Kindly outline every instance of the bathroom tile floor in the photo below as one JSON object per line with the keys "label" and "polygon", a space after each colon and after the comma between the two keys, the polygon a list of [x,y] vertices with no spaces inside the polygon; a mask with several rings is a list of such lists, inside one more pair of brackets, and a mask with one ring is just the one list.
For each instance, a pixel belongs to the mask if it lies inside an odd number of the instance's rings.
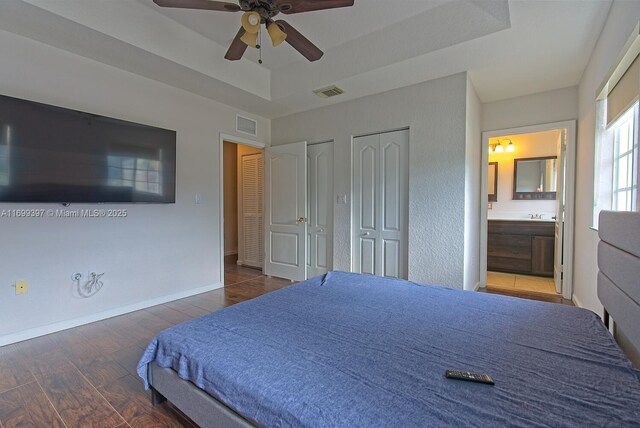
{"label": "bathroom tile floor", "polygon": [[557,295],[553,278],[533,276],[496,272],[487,272],[487,289],[502,289],[534,292]]}

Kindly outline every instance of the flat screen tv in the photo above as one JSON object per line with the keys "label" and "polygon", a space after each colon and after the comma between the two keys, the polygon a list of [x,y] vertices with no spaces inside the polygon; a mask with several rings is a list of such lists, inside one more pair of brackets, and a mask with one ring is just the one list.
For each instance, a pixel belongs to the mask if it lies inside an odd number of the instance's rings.
{"label": "flat screen tv", "polygon": [[176,151],[176,132],[168,130],[0,95],[0,202],[65,203],[175,203]]}

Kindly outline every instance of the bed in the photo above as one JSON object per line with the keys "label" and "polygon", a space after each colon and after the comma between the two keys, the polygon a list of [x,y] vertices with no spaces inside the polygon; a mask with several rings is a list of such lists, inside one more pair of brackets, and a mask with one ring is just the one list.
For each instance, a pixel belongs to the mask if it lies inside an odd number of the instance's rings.
{"label": "bed", "polygon": [[[156,402],[168,399],[202,427],[295,426],[402,426],[637,426],[640,419],[640,372],[633,368],[597,314],[576,307],[452,289],[342,272],[331,272],[325,276],[312,279],[165,330],[149,344],[137,369]],[[447,369],[487,373],[493,377],[496,386],[446,379],[444,374]],[[638,298],[623,301],[630,320],[640,320]],[[615,301],[607,308],[616,322],[624,320]],[[607,230],[606,218],[600,228]]]}
{"label": "bed", "polygon": [[616,337],[639,365],[640,363],[640,213],[634,212],[605,212],[601,213],[599,221],[598,265],[599,269],[597,283],[597,289],[598,297],[604,307],[604,323],[609,328],[609,319],[610,313],[615,321],[615,329]]}

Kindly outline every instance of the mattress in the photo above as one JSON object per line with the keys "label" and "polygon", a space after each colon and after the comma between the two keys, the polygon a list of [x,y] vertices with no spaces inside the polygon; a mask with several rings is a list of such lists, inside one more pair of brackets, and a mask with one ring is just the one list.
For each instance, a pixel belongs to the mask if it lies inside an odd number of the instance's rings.
{"label": "mattress", "polygon": [[[353,427],[468,426],[638,426],[640,415],[640,372],[632,367],[595,313],[576,307],[421,285],[406,281],[339,272],[333,272],[164,330],[150,343],[138,365],[138,372],[148,388],[147,365],[154,361],[162,367],[173,368],[181,378],[190,381],[249,420],[265,426]],[[448,369],[487,373],[495,379],[495,386],[446,379],[444,373]]]}

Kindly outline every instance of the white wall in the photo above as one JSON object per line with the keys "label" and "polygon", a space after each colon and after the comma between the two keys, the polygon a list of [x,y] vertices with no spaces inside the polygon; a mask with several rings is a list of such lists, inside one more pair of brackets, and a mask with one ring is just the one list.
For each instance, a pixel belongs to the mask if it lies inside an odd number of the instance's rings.
{"label": "white wall", "polygon": [[601,314],[602,306],[597,297],[596,285],[597,265],[597,232],[590,228],[592,220],[594,148],[595,144],[596,91],[615,62],[622,48],[640,18],[640,1],[614,1],[612,5],[607,19],[579,85],[579,116],[577,138],[576,202],[575,247],[574,285],[574,300],[580,305]]}
{"label": "white wall", "polygon": [[497,130],[532,125],[557,122],[576,119],[578,115],[578,87],[570,87],[500,101],[483,104],[482,131]]}
{"label": "white wall", "polygon": [[481,149],[482,145],[480,128],[482,112],[481,104],[471,80],[467,78],[466,99],[466,132],[465,171],[465,212],[464,235],[464,290],[473,290],[480,284],[480,253],[479,248],[480,242],[481,196],[482,192],[480,187],[481,179]]}
{"label": "white wall", "polygon": [[[7,95],[171,129],[177,130],[177,204],[159,205],[117,205],[128,210],[127,219],[69,219],[55,218],[33,219],[0,219],[0,345],[18,336],[10,334],[83,317],[89,318],[101,313],[170,295],[187,294],[201,287],[213,287],[220,282],[219,189],[219,133],[234,134],[236,110],[226,106],[136,75],[0,30],[0,93]],[[71,273],[89,271],[105,272],[103,289],[91,299],[73,298]],[[29,280],[29,294],[15,297],[12,285],[19,278]],[[260,139],[267,140],[270,133],[270,121],[258,117]],[[0,209],[52,207],[44,204],[1,204]],[[196,193],[202,194],[202,204],[196,205],[193,198]]]}
{"label": "white wall", "polygon": [[[306,140],[311,143],[334,140],[334,190],[336,194],[351,195],[351,139],[355,136],[407,127],[410,127],[409,214],[409,278],[416,281],[463,288],[464,271],[465,156],[466,90],[467,75],[463,73],[391,91],[288,116],[272,121],[272,140],[274,145]],[[350,205],[336,205],[334,207],[334,270],[350,270]]]}

